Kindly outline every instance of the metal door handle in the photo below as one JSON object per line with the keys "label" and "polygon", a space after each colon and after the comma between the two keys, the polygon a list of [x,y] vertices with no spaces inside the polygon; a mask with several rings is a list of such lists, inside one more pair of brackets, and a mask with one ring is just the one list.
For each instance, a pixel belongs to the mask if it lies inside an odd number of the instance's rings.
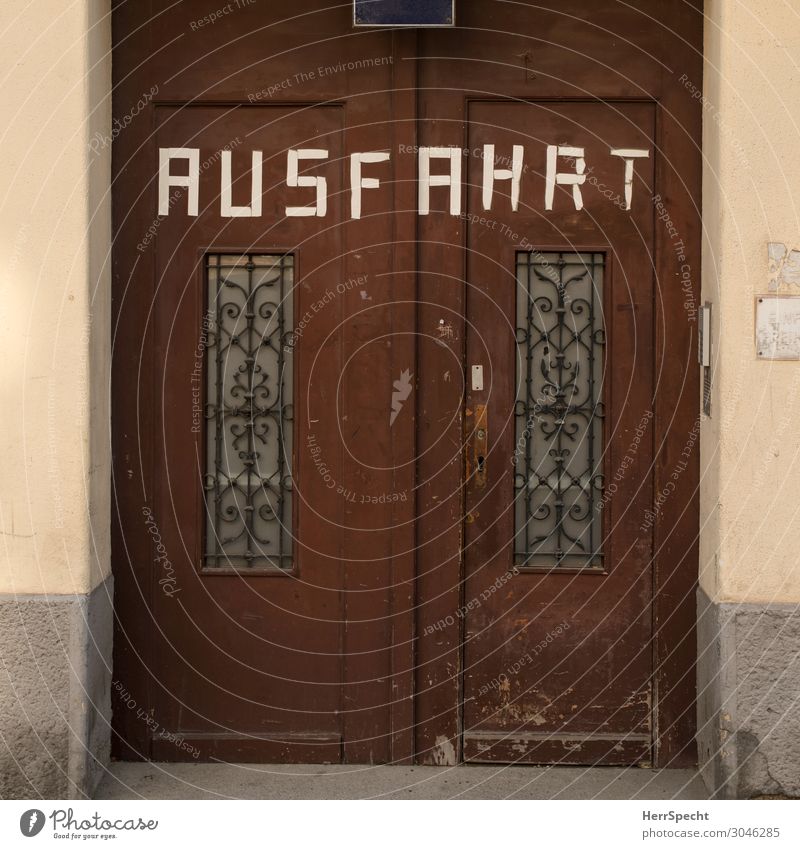
{"label": "metal door handle", "polygon": [[466,440],[466,470],[467,480],[479,488],[485,488],[488,468],[488,421],[487,406],[480,404],[466,410],[465,424],[467,429]]}

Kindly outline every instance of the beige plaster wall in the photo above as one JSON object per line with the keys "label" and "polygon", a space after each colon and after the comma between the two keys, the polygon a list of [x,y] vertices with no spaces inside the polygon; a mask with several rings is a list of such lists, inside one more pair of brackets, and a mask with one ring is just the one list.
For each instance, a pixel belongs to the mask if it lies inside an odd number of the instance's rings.
{"label": "beige plaster wall", "polygon": [[0,152],[0,490],[0,593],[84,593],[97,584],[109,571],[109,433],[108,376],[109,344],[110,146],[88,145],[95,133],[110,133],[110,0],[34,0],[25,4],[0,3]]}
{"label": "beige plaster wall", "polygon": [[704,423],[701,446],[703,470],[701,528],[701,585],[715,601],[800,602],[800,362],[764,362],[757,359],[754,341],[754,298],[768,288],[767,242],[777,241],[800,249],[800,7],[789,0],[714,0],[706,3],[704,134],[704,296],[714,306],[714,408],[711,420]]}
{"label": "beige plaster wall", "polygon": [[[86,592],[108,572],[109,485],[108,406],[109,199],[110,145],[89,143],[110,134],[110,43],[109,0],[36,0],[26,5],[0,3],[0,113],[5,117],[0,132],[0,480],[0,592]],[[702,434],[701,584],[717,600],[800,601],[800,363],[766,363],[757,361],[753,339],[753,300],[767,288],[767,241],[800,247],[800,9],[789,0],[710,0],[706,5],[704,136],[704,297],[714,303],[714,411]]]}

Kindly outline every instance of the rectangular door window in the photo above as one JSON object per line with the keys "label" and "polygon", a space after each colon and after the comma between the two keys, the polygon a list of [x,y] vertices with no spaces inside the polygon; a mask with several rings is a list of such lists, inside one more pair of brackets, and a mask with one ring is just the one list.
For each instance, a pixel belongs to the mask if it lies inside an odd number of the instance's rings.
{"label": "rectangular door window", "polygon": [[603,455],[602,430],[603,407],[602,392],[605,337],[602,309],[603,253],[518,252],[516,258],[517,302],[517,377],[515,475],[515,565],[539,569],[602,569],[600,511],[603,483],[601,463]]}
{"label": "rectangular door window", "polygon": [[292,399],[291,348],[293,257],[284,255],[240,255],[214,254],[207,257],[207,312],[204,322],[206,369],[206,527],[205,568],[291,568],[292,550],[291,515]]}

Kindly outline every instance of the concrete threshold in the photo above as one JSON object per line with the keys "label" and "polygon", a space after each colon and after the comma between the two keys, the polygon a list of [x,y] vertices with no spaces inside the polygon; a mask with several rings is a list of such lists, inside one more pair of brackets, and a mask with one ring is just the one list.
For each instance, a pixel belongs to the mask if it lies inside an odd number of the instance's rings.
{"label": "concrete threshold", "polygon": [[342,799],[586,799],[697,800],[710,798],[699,774],[692,770],[653,770],[640,768],[491,766],[460,765],[455,767],[393,766],[316,766],[247,764],[127,763],[118,762],[109,767],[95,795],[95,799]]}

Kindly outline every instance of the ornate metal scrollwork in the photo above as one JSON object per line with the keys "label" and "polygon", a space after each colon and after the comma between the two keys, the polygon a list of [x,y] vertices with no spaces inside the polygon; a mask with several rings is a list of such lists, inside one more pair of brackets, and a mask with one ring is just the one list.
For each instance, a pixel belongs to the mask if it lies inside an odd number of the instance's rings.
{"label": "ornate metal scrollwork", "polygon": [[293,257],[276,255],[213,255],[207,256],[206,431],[206,541],[204,559],[205,568],[243,568],[268,567],[286,569],[292,565],[291,524],[292,378],[286,352],[292,321]]}
{"label": "ornate metal scrollwork", "polygon": [[603,253],[518,252],[517,257],[517,340],[518,350],[515,473],[515,564],[520,567],[602,569],[600,511],[596,509],[602,494],[603,478],[601,469],[603,404],[602,399],[604,332],[602,316]]}

